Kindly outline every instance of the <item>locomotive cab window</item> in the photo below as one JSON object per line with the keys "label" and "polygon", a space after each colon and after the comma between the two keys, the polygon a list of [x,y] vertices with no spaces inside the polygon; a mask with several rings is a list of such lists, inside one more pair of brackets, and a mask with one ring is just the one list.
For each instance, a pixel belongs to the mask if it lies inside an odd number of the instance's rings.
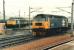
{"label": "locomotive cab window", "polygon": [[38,22],[46,21],[47,21],[47,20],[46,16],[38,16],[33,19],[36,21],[40,21]]}

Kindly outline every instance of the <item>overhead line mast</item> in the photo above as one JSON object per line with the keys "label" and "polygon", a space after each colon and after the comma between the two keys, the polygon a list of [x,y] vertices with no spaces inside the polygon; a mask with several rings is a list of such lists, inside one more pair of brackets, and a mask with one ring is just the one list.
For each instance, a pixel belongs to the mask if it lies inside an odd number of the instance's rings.
{"label": "overhead line mast", "polygon": [[73,22],[74,10],[74,0],[72,2],[71,14],[71,25],[72,37],[73,35]]}
{"label": "overhead line mast", "polygon": [[4,23],[6,19],[5,18],[5,0],[3,0],[3,17]]}

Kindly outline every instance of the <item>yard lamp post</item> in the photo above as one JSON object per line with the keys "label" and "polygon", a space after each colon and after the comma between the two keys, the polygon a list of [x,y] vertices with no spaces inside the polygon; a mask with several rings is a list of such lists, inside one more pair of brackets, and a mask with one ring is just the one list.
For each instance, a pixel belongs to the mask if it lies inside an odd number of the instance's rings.
{"label": "yard lamp post", "polygon": [[71,32],[72,30],[71,35],[72,37],[73,35],[73,22],[74,10],[74,0],[72,2],[71,13]]}

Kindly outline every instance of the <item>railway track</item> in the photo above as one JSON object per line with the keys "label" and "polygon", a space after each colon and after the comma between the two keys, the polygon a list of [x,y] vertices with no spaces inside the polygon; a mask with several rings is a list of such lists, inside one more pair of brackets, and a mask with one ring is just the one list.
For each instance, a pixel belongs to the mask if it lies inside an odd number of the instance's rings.
{"label": "railway track", "polygon": [[9,37],[0,39],[0,48],[8,47],[11,46],[19,44],[28,42],[34,40],[33,36],[27,36],[21,35],[19,36]]}
{"label": "railway track", "polygon": [[[5,38],[1,38],[0,41],[0,48],[4,48],[14,46],[25,43],[33,41],[39,39],[44,38],[46,37],[36,37],[36,38],[31,35],[26,35],[28,36],[22,35],[18,35],[20,36],[14,36]],[[63,44],[69,42],[73,40],[73,39],[69,40],[66,40],[62,42],[61,41],[55,44],[53,44],[43,49],[43,50],[47,50],[55,47]]]}
{"label": "railway track", "polygon": [[[32,36],[25,37],[23,34],[22,36],[18,36],[15,38],[15,37],[11,38],[11,39],[14,39],[10,41],[7,42],[7,41],[5,41],[5,43],[4,42],[0,42],[1,45],[3,46],[0,46],[0,48],[8,47],[7,48],[11,47],[11,46],[16,46],[16,47],[14,47],[7,50],[11,50],[12,49],[12,50],[20,50],[21,49],[21,50],[32,50],[33,49],[33,50],[36,50],[36,49],[41,49],[41,50],[49,50],[55,47],[57,47],[57,46],[70,42],[70,41],[74,40],[74,38],[70,38],[68,35],[64,35],[64,36],[62,35],[62,36],[58,36],[58,37],[42,37],[42,38],[41,37],[35,38]],[[22,46],[18,48],[18,46],[15,45],[21,44],[22,43],[22,44],[25,44],[26,42],[31,42],[31,43],[29,43],[23,46],[23,47]],[[6,39],[10,39],[10,38],[7,38],[5,39],[6,40]],[[54,38],[58,38],[55,40]],[[44,42],[46,43],[44,44]],[[23,49],[24,46],[24,49]],[[17,39],[17,38],[19,38]],[[66,38],[64,39],[64,38]],[[39,39],[41,39],[39,40]],[[59,39],[57,40],[57,39]],[[51,40],[53,40],[51,41]],[[26,46],[26,45],[28,45]],[[23,37],[22,36],[23,36]],[[65,37],[66,36],[66,37]],[[61,38],[62,37],[62,38]],[[68,38],[67,37],[68,37]],[[15,38],[15,39],[14,38]],[[61,39],[61,40],[60,40]],[[35,40],[35,41],[34,40]],[[59,40],[59,41],[58,40]],[[53,43],[54,42],[54,43]],[[37,45],[36,45],[37,44]],[[29,46],[29,47],[28,47]]]}

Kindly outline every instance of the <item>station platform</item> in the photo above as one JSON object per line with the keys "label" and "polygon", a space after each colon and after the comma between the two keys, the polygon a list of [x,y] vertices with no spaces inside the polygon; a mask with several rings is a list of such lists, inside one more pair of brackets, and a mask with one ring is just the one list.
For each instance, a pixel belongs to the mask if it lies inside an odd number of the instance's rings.
{"label": "station platform", "polygon": [[74,41],[71,41],[71,42],[58,46],[51,49],[47,49],[50,50],[74,50]]}
{"label": "station platform", "polygon": [[[61,43],[61,42],[68,41],[68,40],[74,39],[73,37],[70,36],[68,33],[67,35],[59,35],[60,36],[46,37],[46,38],[43,38],[38,40],[35,40],[28,43],[25,43],[20,45],[17,45],[17,46],[12,46],[12,47],[5,48],[1,50],[44,50],[46,47],[48,47],[48,46],[56,45],[56,44]],[[57,50],[57,48],[53,49],[54,50],[56,49]],[[50,50],[50,49],[49,50]],[[51,49],[52,50],[52,49]],[[58,50],[59,50],[59,49]]]}

